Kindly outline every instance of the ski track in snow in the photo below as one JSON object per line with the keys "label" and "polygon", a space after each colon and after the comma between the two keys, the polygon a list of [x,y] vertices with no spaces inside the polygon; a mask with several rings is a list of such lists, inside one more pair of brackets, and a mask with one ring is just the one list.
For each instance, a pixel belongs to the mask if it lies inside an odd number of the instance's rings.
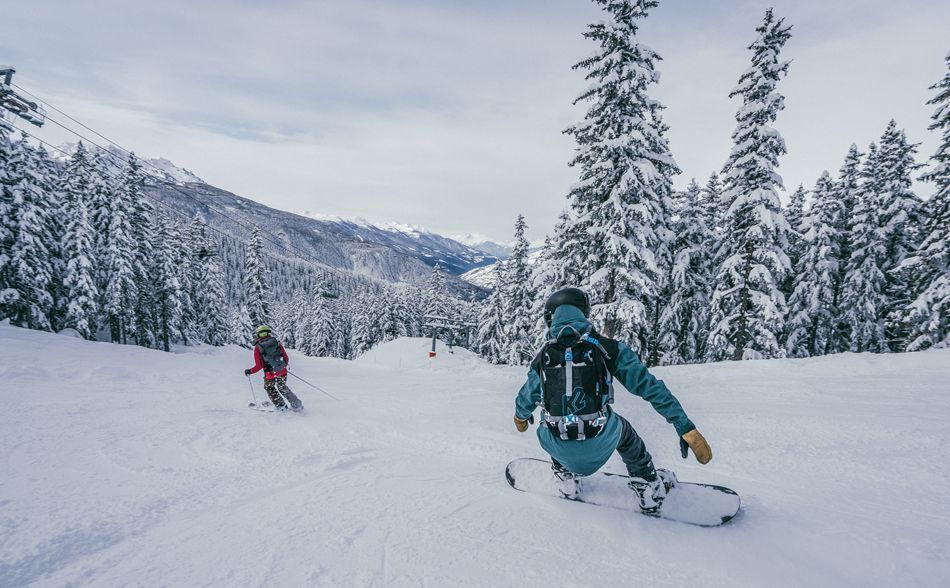
{"label": "ski track in snow", "polygon": [[[722,484],[743,495],[743,512],[725,527],[706,529],[512,491],[504,480],[504,466],[515,457],[544,457],[532,433],[518,434],[511,423],[514,396],[523,380],[524,368],[490,366],[461,349],[427,360],[427,340],[404,339],[378,347],[355,362],[292,356],[291,369],[341,398],[335,402],[293,378],[288,382],[308,407],[304,415],[261,413],[244,408],[251,397],[242,370],[251,363],[250,352],[236,347],[184,349],[169,354],[0,326],[0,586],[685,586],[950,586],[950,456],[950,351],[717,364],[657,369],[713,446],[714,460],[707,466],[679,459],[676,434],[646,403],[618,389],[616,408],[640,431],[658,464],[675,470],[682,480]],[[615,455],[605,469],[622,473],[623,465]],[[259,401],[263,394],[259,375],[253,380]]]}

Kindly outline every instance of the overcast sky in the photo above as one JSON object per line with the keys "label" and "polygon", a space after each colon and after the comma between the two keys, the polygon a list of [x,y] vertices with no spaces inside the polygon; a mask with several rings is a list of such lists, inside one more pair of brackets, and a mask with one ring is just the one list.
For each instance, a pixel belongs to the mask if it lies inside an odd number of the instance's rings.
{"label": "overcast sky", "polygon": [[[577,172],[567,166],[574,142],[560,132],[584,113],[570,103],[586,83],[570,66],[595,48],[581,36],[586,24],[601,18],[599,9],[587,0],[224,1],[47,0],[5,3],[0,61],[17,66],[15,82],[141,156],[169,158],[212,184],[280,209],[416,224],[447,234],[481,233],[499,240],[509,239],[516,214],[524,213],[534,240],[550,231]],[[950,3],[942,0],[721,0],[665,0],[641,25],[640,39],[660,53],[662,78],[652,94],[664,104],[672,151],[683,173],[675,179],[679,187],[719,169],[728,152],[738,102],[727,97],[750,58],[746,49],[768,5],[795,28],[782,57],[793,60],[789,75],[778,87],[787,100],[777,124],[790,149],[779,168],[790,193],[800,183],[811,186],[824,168],[836,172],[851,142],[863,147],[880,136],[891,117],[906,130],[911,141],[922,143],[918,160],[925,161],[936,149],[936,137],[928,131],[930,87],[944,75],[944,57],[950,49]],[[56,144],[71,139],[48,123],[40,135]]]}

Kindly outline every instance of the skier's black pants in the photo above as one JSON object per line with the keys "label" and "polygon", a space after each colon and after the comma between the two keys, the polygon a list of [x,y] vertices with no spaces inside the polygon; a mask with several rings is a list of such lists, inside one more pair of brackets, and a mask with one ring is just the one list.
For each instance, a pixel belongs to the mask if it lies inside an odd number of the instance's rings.
{"label": "skier's black pants", "polygon": [[298,410],[302,408],[302,403],[294,394],[286,384],[287,376],[279,376],[273,379],[265,379],[264,386],[265,390],[274,406],[281,408],[286,406],[285,399],[293,410]]}
{"label": "skier's black pants", "polygon": [[647,451],[643,441],[629,422],[623,417],[618,414],[614,413],[613,417],[619,419],[621,427],[620,437],[617,447],[617,451],[627,468],[629,475],[633,477],[639,477],[651,481],[655,480],[656,474],[651,455]]}
{"label": "skier's black pants", "polygon": [[[621,430],[617,446],[617,450],[631,477],[638,477],[651,482],[657,478],[651,455],[647,451],[643,441],[629,422],[619,414],[614,413],[613,418],[619,419]],[[566,471],[560,463],[552,457],[552,461],[556,471]]]}

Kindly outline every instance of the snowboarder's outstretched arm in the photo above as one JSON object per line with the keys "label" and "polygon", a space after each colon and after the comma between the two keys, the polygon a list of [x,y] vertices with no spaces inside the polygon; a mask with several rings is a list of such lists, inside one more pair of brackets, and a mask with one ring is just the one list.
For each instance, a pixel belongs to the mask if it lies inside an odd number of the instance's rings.
{"label": "snowboarder's outstretched arm", "polygon": [[519,432],[523,432],[527,431],[529,424],[534,422],[533,416],[533,412],[541,400],[540,378],[533,368],[529,370],[528,379],[519,392],[515,401],[515,407],[514,424]]}
{"label": "snowboarder's outstretched arm", "polygon": [[536,370],[532,368],[528,373],[528,378],[525,384],[521,388],[515,400],[515,417],[523,421],[527,421],[532,415],[535,409],[541,401],[541,394],[540,379]]}
{"label": "snowboarder's outstretched arm", "polygon": [[686,414],[680,403],[662,381],[655,378],[629,347],[621,342],[614,375],[632,394],[639,396],[650,403],[656,411],[672,425],[681,439],[681,448],[685,459],[685,446],[688,445],[701,463],[707,463],[712,457],[711,451],[707,443]]}
{"label": "snowboarder's outstretched arm", "polygon": [[678,435],[682,435],[696,428],[694,424],[690,421],[680,403],[662,381],[655,378],[632,350],[623,343],[619,343],[619,354],[614,375],[631,393],[642,398],[650,403],[657,412],[667,420],[675,428]]}

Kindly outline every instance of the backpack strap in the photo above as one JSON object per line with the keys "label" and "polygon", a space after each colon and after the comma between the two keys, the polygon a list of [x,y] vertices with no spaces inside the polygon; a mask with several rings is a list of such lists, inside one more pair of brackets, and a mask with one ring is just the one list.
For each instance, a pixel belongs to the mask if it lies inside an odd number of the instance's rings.
{"label": "backpack strap", "polygon": [[[564,356],[565,372],[565,396],[571,400],[573,393],[573,371],[574,367],[573,358],[573,349],[569,345],[565,350]],[[567,432],[566,428],[567,422],[562,420],[560,424],[562,438],[567,439]],[[585,438],[583,426],[578,426],[577,431],[577,440],[584,440]]]}
{"label": "backpack strap", "polygon": [[614,396],[613,375],[610,368],[610,361],[612,358],[598,338],[591,335],[591,331],[589,330],[582,335],[582,340],[590,344],[601,353],[600,360],[603,370],[606,385],[608,392],[607,404],[613,404],[614,400]]}

